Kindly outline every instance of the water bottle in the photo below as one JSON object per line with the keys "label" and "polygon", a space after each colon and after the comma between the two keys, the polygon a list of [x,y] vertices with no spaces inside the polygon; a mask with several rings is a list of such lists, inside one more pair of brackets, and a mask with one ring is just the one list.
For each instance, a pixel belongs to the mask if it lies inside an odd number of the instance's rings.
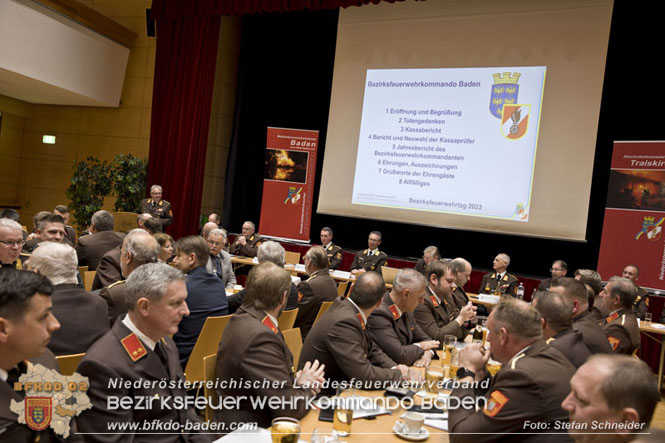
{"label": "water bottle", "polygon": [[525,289],[521,281],[517,289],[517,295],[516,295],[518,299],[523,300],[524,298]]}

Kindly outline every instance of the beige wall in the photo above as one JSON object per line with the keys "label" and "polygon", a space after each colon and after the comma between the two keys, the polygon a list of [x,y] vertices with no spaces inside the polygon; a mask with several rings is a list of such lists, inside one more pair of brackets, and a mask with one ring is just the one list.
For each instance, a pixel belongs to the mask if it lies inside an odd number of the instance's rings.
{"label": "beige wall", "polygon": [[[74,162],[91,156],[110,161],[116,154],[127,153],[140,157],[148,158],[156,39],[146,37],[145,10],[153,0],[80,0],[85,4],[136,32],[138,36],[131,49],[120,106],[115,108],[43,105],[34,105],[0,95],[0,110],[4,119],[0,143],[0,205],[20,204],[21,223],[31,228],[31,217],[40,210],[52,210],[56,204],[68,203],[65,192],[70,180]],[[224,18],[222,24],[205,178],[202,213],[206,214],[211,211],[221,212],[225,172],[234,106],[240,35],[240,21],[236,18]],[[41,139],[43,134],[57,135],[56,145],[43,145]],[[104,209],[113,210],[113,198],[105,201]],[[165,197],[168,201],[168,185],[164,184]]]}

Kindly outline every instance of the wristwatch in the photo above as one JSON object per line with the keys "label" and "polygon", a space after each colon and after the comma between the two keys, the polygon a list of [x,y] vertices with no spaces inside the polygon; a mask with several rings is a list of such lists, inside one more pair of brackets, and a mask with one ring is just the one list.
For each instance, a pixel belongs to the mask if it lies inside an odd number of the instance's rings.
{"label": "wristwatch", "polygon": [[457,371],[456,375],[458,380],[469,376],[473,378],[475,377],[475,373],[471,371],[464,367],[460,367]]}

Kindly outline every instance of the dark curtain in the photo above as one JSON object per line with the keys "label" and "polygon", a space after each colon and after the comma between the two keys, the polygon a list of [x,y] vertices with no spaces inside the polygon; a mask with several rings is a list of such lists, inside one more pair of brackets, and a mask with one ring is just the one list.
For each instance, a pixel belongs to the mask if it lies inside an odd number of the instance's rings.
{"label": "dark curtain", "polygon": [[220,25],[220,15],[205,16],[172,18],[167,19],[155,15],[158,35],[155,68],[148,174],[148,184],[162,184],[165,199],[173,205],[174,223],[168,230],[174,238],[198,232],[205,165]]}

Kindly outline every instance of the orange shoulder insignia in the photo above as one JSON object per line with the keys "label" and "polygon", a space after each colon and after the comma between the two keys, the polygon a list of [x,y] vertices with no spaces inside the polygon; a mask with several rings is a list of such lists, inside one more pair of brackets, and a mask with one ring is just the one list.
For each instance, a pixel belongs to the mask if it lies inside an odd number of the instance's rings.
{"label": "orange shoulder insignia", "polygon": [[395,304],[393,304],[389,306],[389,309],[392,315],[395,320],[399,319],[401,315],[400,314]]}
{"label": "orange shoulder insignia", "polygon": [[277,334],[279,330],[278,329],[274,324],[270,318],[266,315],[263,319],[262,322],[265,326],[272,330],[275,334]]}
{"label": "orange shoulder insignia", "polygon": [[620,339],[610,336],[608,336],[608,340],[611,346],[613,351],[616,351],[620,343]]}
{"label": "orange shoulder insignia", "polygon": [[365,329],[365,323],[361,314],[359,312],[357,315],[358,320],[359,318],[360,324],[361,322],[362,329]]}
{"label": "orange shoulder insignia", "polygon": [[431,295],[430,298],[434,306],[437,307],[439,306],[439,303],[434,295]]}
{"label": "orange shoulder insignia", "polygon": [[483,411],[486,415],[492,417],[496,416],[505,405],[509,402],[509,398],[499,391],[496,390],[491,393],[487,403]]}
{"label": "orange shoulder insignia", "polygon": [[614,313],[606,318],[606,322],[609,323],[618,318],[619,316],[618,312],[614,312]]}
{"label": "orange shoulder insignia", "polygon": [[147,351],[138,338],[133,332],[127,336],[121,340],[121,344],[129,356],[132,361],[135,362],[139,360],[146,355],[147,355]]}

